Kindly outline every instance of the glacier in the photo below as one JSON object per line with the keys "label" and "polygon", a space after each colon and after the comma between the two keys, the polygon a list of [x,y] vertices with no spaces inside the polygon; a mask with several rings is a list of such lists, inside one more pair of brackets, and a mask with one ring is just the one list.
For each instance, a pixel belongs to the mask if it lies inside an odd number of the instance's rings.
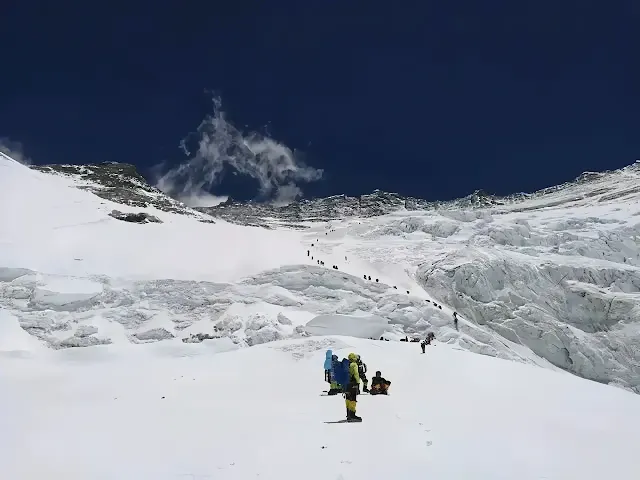
{"label": "glacier", "polygon": [[[530,194],[494,197],[481,192],[450,202],[431,202],[380,191],[358,197],[341,196],[301,201],[283,207],[228,201],[214,207],[189,208],[147,184],[130,165],[112,164],[27,167],[2,154],[0,158],[0,365],[0,412],[14,412],[0,424],[1,458],[10,478],[48,478],[53,472],[66,478],[248,478],[300,478],[366,478],[388,469],[388,475],[414,479],[426,468],[439,478],[596,478],[614,470],[616,478],[635,478],[631,438],[639,426],[640,360],[640,162],[616,171],[584,174],[574,181]],[[375,442],[377,427],[363,424],[362,444],[349,459],[326,461],[321,450],[342,448],[343,436],[315,421],[343,415],[341,402],[321,398],[320,362],[326,349],[355,350],[393,381],[392,396],[377,401],[362,399],[362,416],[379,419],[390,441]],[[422,338],[429,330],[436,334],[436,344],[422,357],[416,344],[398,342],[407,336]],[[278,459],[275,448],[304,437],[292,460]],[[282,371],[301,382],[299,386],[274,384],[272,371]],[[191,439],[197,448],[178,447],[166,436]],[[62,447],[52,447],[56,434],[71,429]],[[369,467],[386,453],[394,467]],[[81,445],[79,437],[101,446],[93,451]],[[469,463],[457,462],[456,451],[461,451]],[[25,454],[37,455],[38,462],[25,461]],[[154,218],[158,221],[136,223],[136,218]],[[454,329],[453,311],[461,318]]]}

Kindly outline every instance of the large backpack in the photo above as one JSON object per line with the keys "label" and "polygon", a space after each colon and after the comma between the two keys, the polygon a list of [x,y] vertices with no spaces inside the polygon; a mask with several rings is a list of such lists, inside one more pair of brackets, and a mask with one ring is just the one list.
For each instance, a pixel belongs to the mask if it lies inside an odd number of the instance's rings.
{"label": "large backpack", "polygon": [[335,382],[344,388],[346,388],[349,382],[349,368],[350,362],[346,357],[340,362],[336,362],[334,365],[334,378]]}

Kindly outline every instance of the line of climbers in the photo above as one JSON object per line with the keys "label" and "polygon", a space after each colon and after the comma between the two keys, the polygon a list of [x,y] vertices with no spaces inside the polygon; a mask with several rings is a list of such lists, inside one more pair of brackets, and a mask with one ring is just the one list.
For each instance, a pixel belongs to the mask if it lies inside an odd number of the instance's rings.
{"label": "line of climbers", "polygon": [[368,388],[368,380],[366,376],[367,367],[358,354],[351,353],[341,361],[338,361],[338,356],[333,354],[332,350],[327,350],[324,363],[325,377],[325,381],[331,385],[327,395],[334,395],[341,394],[345,397],[346,413],[346,422],[361,422],[362,418],[356,415],[357,401],[357,396],[361,394],[360,389],[360,385],[361,381],[363,385],[363,392],[373,395],[387,395],[391,382],[382,377],[380,371],[376,371],[376,375],[372,378],[371,389]]}
{"label": "line of climbers", "polygon": [[[371,281],[372,279],[370,275],[365,275],[367,274],[363,275],[363,279]],[[375,280],[376,283],[379,283],[379,279],[377,277]],[[394,285],[393,288],[397,290],[397,286]],[[410,294],[410,291],[408,290],[405,291],[407,292],[405,293]]]}
{"label": "line of climbers", "polygon": [[[454,321],[454,326],[458,332],[458,322],[457,313],[455,312],[453,313]],[[372,279],[370,275],[363,275],[363,279],[371,281]],[[435,302],[433,302],[434,307],[438,308],[442,311],[442,305],[440,305]],[[316,259],[318,265],[324,266],[324,261]],[[310,251],[308,248],[307,252],[307,256],[314,260],[314,256],[310,256]],[[336,270],[340,270],[336,264],[331,267]],[[374,282],[379,283],[379,279],[377,277]],[[406,294],[410,294],[410,290],[406,290]],[[428,299],[424,300],[428,303],[432,302]],[[313,247],[316,245],[312,242],[311,247]],[[397,286],[394,285],[393,288],[397,290]],[[347,260],[347,256],[345,256],[345,261]]]}

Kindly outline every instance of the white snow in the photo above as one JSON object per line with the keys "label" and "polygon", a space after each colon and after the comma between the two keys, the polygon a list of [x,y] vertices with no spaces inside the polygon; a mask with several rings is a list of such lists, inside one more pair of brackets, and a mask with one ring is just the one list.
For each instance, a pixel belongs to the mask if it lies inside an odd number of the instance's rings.
{"label": "white snow", "polygon": [[5,310],[0,310],[0,357],[7,355],[30,355],[32,351],[36,351],[45,347],[34,337],[21,328],[17,317]]}
{"label": "white snow", "polygon": [[[39,173],[0,155],[0,460],[2,478],[295,478],[543,478],[638,478],[633,448],[640,420],[638,397],[623,390],[640,391],[640,175],[637,167],[602,175],[593,181],[562,186],[521,200],[478,210],[459,206],[308,224],[304,230],[250,228],[209,219],[205,214],[186,215],[116,204],[95,196],[70,177]],[[389,398],[361,397],[359,407],[366,422],[360,425],[326,425],[321,421],[343,418],[343,400],[318,396],[323,385],[320,370],[326,348],[362,353],[371,373],[378,369],[393,382]],[[154,214],[163,224],[130,224],[108,216],[112,210]],[[405,336],[421,336],[433,330],[438,342],[422,356],[416,344],[393,341]],[[453,327],[452,311],[460,313],[459,331]],[[580,379],[569,372],[618,388]],[[365,340],[384,335],[390,342]]]}
{"label": "white snow", "polygon": [[[0,246],[0,266],[26,268],[39,272],[81,276],[96,275],[150,279],[167,278],[191,280],[233,281],[262,270],[302,261],[304,255],[296,233],[287,231],[265,231],[219,222],[213,225],[199,222],[193,218],[160,211],[154,208],[140,209],[117,204],[102,199],[89,192],[77,189],[72,179],[38,172],[0,156]],[[165,223],[140,225],[116,220],[108,215],[114,208],[126,212],[144,211],[161,219]]]}
{"label": "white snow", "polygon": [[[640,396],[566,374],[455,350],[439,343],[422,355],[417,344],[364,340],[346,337],[317,337],[310,339],[280,341],[221,354],[204,344],[183,344],[175,340],[149,345],[96,347],[53,352],[34,359],[4,359],[0,379],[4,404],[12,408],[0,436],[5,444],[0,453],[3,478],[20,479],[215,479],[369,479],[373,478],[504,479],[637,479],[637,433],[640,426]],[[342,358],[352,351],[360,354],[371,372],[378,370],[392,383],[389,397],[359,396],[358,412],[365,420],[360,424],[324,424],[346,417],[343,397],[322,397],[324,352],[329,347]]]}

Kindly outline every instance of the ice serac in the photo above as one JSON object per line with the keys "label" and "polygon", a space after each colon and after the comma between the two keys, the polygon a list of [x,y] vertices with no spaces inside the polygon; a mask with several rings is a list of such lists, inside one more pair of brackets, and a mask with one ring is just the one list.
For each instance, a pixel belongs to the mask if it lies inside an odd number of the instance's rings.
{"label": "ice serac", "polygon": [[378,316],[359,316],[337,315],[321,315],[314,318],[305,325],[305,331],[314,335],[338,335],[355,337],[360,338],[372,338],[377,339],[389,330],[389,325],[388,320]]}
{"label": "ice serac", "polygon": [[[150,185],[128,164],[63,165],[29,168],[0,155],[0,309],[10,313],[24,330],[53,349],[112,344],[142,347],[147,343],[208,343],[229,339],[237,348],[330,331],[374,338],[383,326],[376,323],[364,333],[355,322],[368,317],[385,319],[387,336],[391,339],[434,332],[438,342],[476,353],[565,371],[640,393],[640,162],[616,171],[584,174],[574,181],[532,193],[499,197],[480,191],[452,202],[431,202],[377,190],[368,195],[302,200],[283,207],[230,201],[213,208],[191,210]],[[151,223],[133,223],[113,218],[114,210],[128,219],[158,219]],[[453,311],[460,313],[458,329],[453,328]],[[316,317],[326,318],[324,323],[305,327]],[[340,324],[334,315],[347,317]]]}

